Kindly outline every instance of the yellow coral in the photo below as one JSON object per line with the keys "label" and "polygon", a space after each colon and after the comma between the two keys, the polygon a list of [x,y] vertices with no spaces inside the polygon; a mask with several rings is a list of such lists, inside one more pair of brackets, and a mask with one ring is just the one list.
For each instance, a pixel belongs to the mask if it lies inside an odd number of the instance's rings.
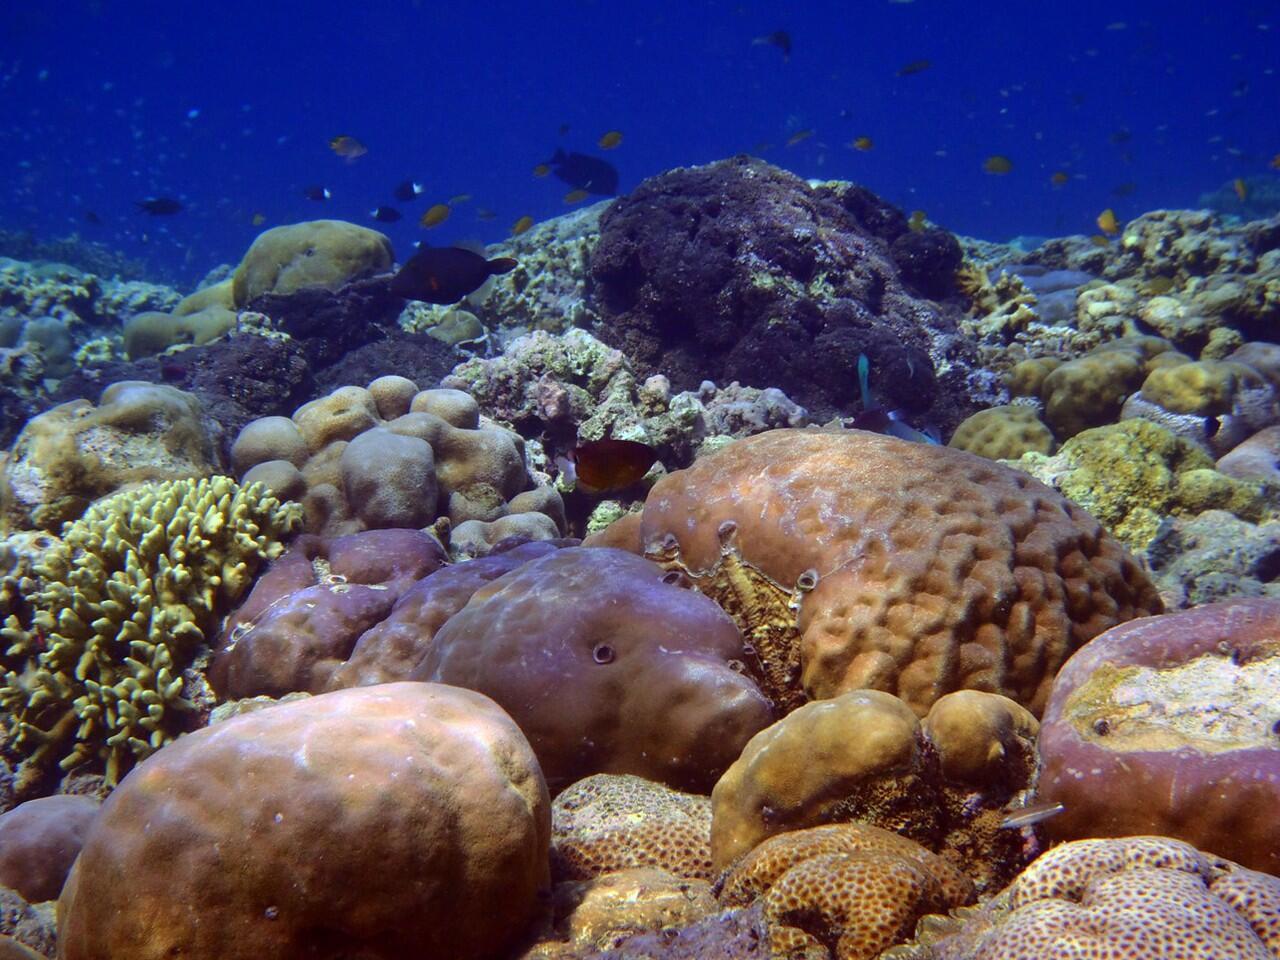
{"label": "yellow coral", "polygon": [[108,782],[115,782],[132,764],[182,733],[183,714],[193,706],[184,696],[184,672],[218,613],[248,587],[257,564],[280,553],[278,538],[298,524],[300,508],[269,496],[260,484],[241,488],[227,476],[152,483],[100,500],[64,529],[62,544],[35,564],[29,615],[10,615],[0,635],[9,643],[0,695],[13,744],[28,756],[19,775],[19,791],[33,786],[55,760],[65,770],[96,760],[104,761]]}
{"label": "yellow coral", "polygon": [[1003,405],[983,410],[967,418],[959,424],[948,445],[990,459],[1016,459],[1029,450],[1046,454],[1052,450],[1054,443],[1052,432],[1040,421],[1033,408],[1020,405]]}

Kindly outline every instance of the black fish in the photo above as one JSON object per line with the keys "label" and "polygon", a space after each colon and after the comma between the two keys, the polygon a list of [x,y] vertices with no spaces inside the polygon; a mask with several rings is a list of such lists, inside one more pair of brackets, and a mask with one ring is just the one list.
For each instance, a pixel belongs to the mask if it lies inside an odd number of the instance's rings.
{"label": "black fish", "polygon": [[85,221],[93,225],[100,225],[102,221],[99,215],[94,210],[85,210],[83,216]]}
{"label": "black fish", "polygon": [[784,57],[784,62],[788,62],[792,51],[792,41],[789,32],[785,30],[778,30],[768,35],[753,39],[753,45],[773,45],[781,51]]}
{"label": "black fish", "polygon": [[397,186],[393,192],[395,198],[402,202],[409,202],[415,199],[424,192],[423,185],[412,180],[406,180]]}
{"label": "black fish", "polygon": [[926,59],[919,59],[906,64],[897,70],[895,75],[899,77],[903,77],[920,73],[930,68],[932,65],[931,61]]}
{"label": "black fish", "polygon": [[330,191],[325,187],[318,185],[307,186],[303,191],[303,196],[312,201],[323,201],[329,199],[331,195]]}
{"label": "black fish", "polygon": [[508,273],[519,264],[516,260],[509,258],[487,259],[481,255],[459,247],[431,247],[423,246],[404,264],[392,279],[389,290],[393,295],[415,300],[443,305],[455,303],[476,290],[492,275]]}
{"label": "black fish", "polygon": [[616,168],[603,159],[575,152],[567,153],[558,148],[555,154],[547,163],[555,167],[554,172],[555,176],[571,186],[591,193],[609,196],[617,194],[618,174]]}
{"label": "black fish", "polygon": [[393,207],[387,206],[379,206],[370,211],[370,216],[374,219],[383,222],[395,222],[401,219],[402,215],[398,210]]}
{"label": "black fish", "polygon": [[165,216],[177,214],[184,208],[179,201],[170,197],[154,197],[134,202],[142,211],[152,216]]}

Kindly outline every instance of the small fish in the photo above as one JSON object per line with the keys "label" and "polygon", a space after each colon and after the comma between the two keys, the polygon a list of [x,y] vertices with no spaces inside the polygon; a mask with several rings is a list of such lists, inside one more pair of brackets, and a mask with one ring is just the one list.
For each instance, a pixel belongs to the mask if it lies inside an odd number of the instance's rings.
{"label": "small fish", "polygon": [[575,189],[565,194],[563,198],[563,203],[571,205],[579,203],[587,199],[590,195],[588,191],[581,189]]}
{"label": "small fish", "polygon": [[477,207],[475,215],[478,220],[487,222],[496,219],[497,213],[491,209],[483,207]]}
{"label": "small fish", "polygon": [[874,146],[873,138],[866,136],[861,136],[854,139],[850,144],[853,149],[864,152],[872,150]]}
{"label": "small fish", "polygon": [[573,188],[601,195],[615,195],[618,187],[618,174],[616,168],[601,158],[574,152],[567,153],[561,149],[557,149],[554,156],[546,163],[554,168],[555,176]]}
{"label": "small fish", "polygon": [[142,211],[151,216],[167,216],[179,213],[183,208],[182,204],[174,198],[164,196],[147,198],[139,201],[135,201],[135,205]]}
{"label": "small fish", "polygon": [[85,210],[83,214],[83,219],[88,223],[94,225],[100,225],[102,221],[99,215],[94,210]]}
{"label": "small fish", "polygon": [[519,218],[512,226],[511,233],[514,236],[518,236],[528,231],[532,226],[534,222],[531,216],[526,215]]}
{"label": "small fish", "polygon": [[566,136],[570,131],[570,125],[567,123],[562,123],[558,129],[558,135],[562,137]]}
{"label": "small fish", "polygon": [[258,211],[253,213],[251,220],[253,226],[260,226],[266,221],[266,215],[260,211]]}
{"label": "small fish", "polygon": [[557,457],[557,464],[576,489],[588,494],[602,494],[623,490],[640,481],[658,459],[658,453],[647,444],[635,441],[607,438],[578,445],[565,457]]}
{"label": "small fish", "polygon": [[785,146],[789,148],[797,145],[813,136],[815,131],[811,128],[805,128],[791,135],[786,142]]}
{"label": "small fish", "polygon": [[535,166],[532,171],[533,176],[537,178],[543,178],[549,175],[551,171],[549,164],[541,163]]}
{"label": "small fish", "polygon": [[329,139],[329,147],[337,155],[350,162],[368,153],[367,147],[356,138],[348,135],[340,135]]}
{"label": "small fish", "polygon": [[1093,246],[1101,248],[1109,247],[1111,242],[1109,238],[1101,234],[1095,234],[1090,237],[1090,241]]}
{"label": "small fish", "polygon": [[393,207],[381,205],[370,211],[370,216],[374,219],[381,222],[394,222],[399,221],[402,217],[400,211]]}
{"label": "small fish", "polygon": [[602,149],[609,150],[615,149],[623,142],[623,136],[621,132],[617,130],[611,130],[602,135],[597,141],[597,145]]}
{"label": "small fish", "polygon": [[1068,183],[1070,178],[1066,172],[1060,170],[1055,172],[1051,175],[1050,180],[1051,184],[1055,187],[1061,187]]}
{"label": "small fish", "polygon": [[1121,198],[1130,196],[1136,192],[1137,188],[1136,182],[1128,181],[1117,185],[1111,189],[1112,195]]}
{"label": "small fish", "polygon": [[982,166],[984,171],[989,174],[1002,176],[1011,172],[1013,168],[1013,163],[1007,156],[1001,155],[991,155],[985,159]]}
{"label": "small fish", "polygon": [[[857,372],[862,411],[843,421],[845,427],[879,433],[910,441],[936,445],[940,444],[940,438],[932,433],[918,430],[906,423],[901,411],[886,409],[879,401],[870,387],[869,378],[870,359],[865,354],[859,354]],[[937,428],[928,428],[935,433]]]}
{"label": "small fish", "polygon": [[1129,142],[1132,138],[1132,133],[1130,129],[1126,127],[1121,127],[1110,134],[1108,138],[1110,143],[1117,145],[1123,144]]}
{"label": "small fish", "polygon": [[490,276],[507,273],[518,266],[518,261],[510,258],[487,259],[478,253],[458,247],[433,247],[423,246],[404,264],[391,280],[389,290],[395,296],[442,305],[456,303],[482,286]]}
{"label": "small fish", "polygon": [[1270,168],[1273,169],[1280,170],[1280,153],[1276,153],[1272,158],[1269,163]]}
{"label": "small fish", "polygon": [[788,30],[777,30],[767,35],[758,37],[752,40],[752,45],[770,45],[776,47],[783,53],[784,63],[789,61],[792,50],[792,40]]}
{"label": "small fish", "polygon": [[472,195],[464,193],[456,195],[450,198],[448,202],[449,206],[455,206],[467,203],[472,199]]}
{"label": "small fish", "polygon": [[928,69],[932,66],[932,62],[927,59],[920,59],[907,63],[896,71],[895,75],[899,77],[903,77],[920,73]]}
{"label": "small fish", "polygon": [[327,200],[331,198],[331,192],[325,187],[318,185],[314,185],[304,188],[302,193],[304,197],[310,200],[319,202]]}
{"label": "small fish", "polygon": [[1102,233],[1108,236],[1114,236],[1120,232],[1120,225],[1113,208],[1107,208],[1098,215],[1095,222]]}
{"label": "small fish", "polygon": [[451,208],[446,204],[438,203],[433,205],[424,212],[420,218],[419,222],[422,227],[430,229],[438,226],[446,221],[449,217],[451,213]]}
{"label": "small fish", "polygon": [[1158,275],[1150,279],[1146,285],[1146,290],[1149,296],[1159,296],[1167,293],[1174,288],[1174,281],[1170,276]]}
{"label": "small fish", "polygon": [[405,180],[397,186],[393,192],[394,198],[402,202],[409,202],[415,199],[424,192],[424,188],[421,183],[411,180]]}
{"label": "small fish", "polygon": [[919,233],[924,232],[926,225],[926,214],[921,210],[917,210],[912,211],[908,219],[908,227],[912,232]]}
{"label": "small fish", "polygon": [[1247,199],[1249,193],[1248,186],[1242,178],[1237,178],[1232,182],[1233,189],[1239,200],[1243,202]]}
{"label": "small fish", "polygon": [[999,827],[1003,829],[1015,829],[1033,826],[1061,813],[1065,810],[1064,804],[1057,802],[1035,802],[1012,811],[1000,821]]}

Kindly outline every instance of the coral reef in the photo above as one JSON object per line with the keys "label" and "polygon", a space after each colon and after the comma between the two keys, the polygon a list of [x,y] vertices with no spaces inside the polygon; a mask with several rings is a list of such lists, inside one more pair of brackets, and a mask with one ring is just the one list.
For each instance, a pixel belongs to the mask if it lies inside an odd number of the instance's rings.
{"label": "coral reef", "polygon": [[316,220],[271,228],[256,238],[232,276],[233,304],[242,308],[263,295],[288,295],[306,288],[322,288],[333,292],[357,278],[388,270],[395,260],[389,239],[379,232],[344,221]]}
{"label": "coral reef", "polygon": [[679,168],[646,180],[629,195],[614,202],[600,218],[600,239],[591,254],[591,296],[602,318],[599,336],[623,350],[642,376],[662,372],[677,389],[693,389],[704,379],[780,389],[822,418],[855,409],[858,396],[856,366],[860,353],[870,357],[875,387],[888,405],[932,416],[948,428],[973,410],[974,395],[983,395],[969,344],[957,331],[958,314],[925,298],[945,296],[962,255],[955,239],[940,230],[912,236],[905,215],[862,188],[839,182],[815,187],[760,160],[739,157],[699,167]]}
{"label": "coral reef", "polygon": [[406,682],[337,692],[252,712],[185,737],[141,765],[104,803],[59,901],[59,956],[67,960],[103,956],[176,956],[202,960],[295,956],[335,948],[373,960],[394,960],[416,954],[477,960],[497,955],[522,933],[548,884],[549,798],[528,743],[510,719],[486,697],[456,688]]}
{"label": "coral reef", "polygon": [[894,692],[921,716],[943,694],[966,687],[1001,692],[1037,713],[1043,708],[1054,673],[1070,652],[1109,626],[1161,608],[1155,590],[1125,549],[1082,509],[1016,472],[959,451],[852,430],[777,430],[736,442],[658,481],[646,500],[638,534],[646,556],[689,579],[739,621],[766,694],[784,710],[861,687]]}
{"label": "coral reef", "polygon": [[631,773],[683,790],[707,791],[753,735],[772,720],[769,703],[743,668],[743,642],[732,620],[705,596],[671,583],[661,568],[632,554],[605,548],[566,548],[532,560],[476,591],[467,605],[438,630],[425,659],[411,678],[462,686],[485,693],[509,711],[528,736],[553,794],[590,773]]}
{"label": "coral reef", "polygon": [[972,415],[958,425],[948,444],[952,447],[994,460],[1005,459],[1017,459],[1027,452],[1049,454],[1054,448],[1054,435],[1038,418],[1034,409],[1024,405],[1014,404],[992,407]]}
{"label": "coral reef", "polygon": [[1207,510],[1193,517],[1165,519],[1144,554],[1167,609],[1180,609],[1237,597],[1280,597],[1280,522],[1250,523],[1222,510]]}
{"label": "coral reef", "polygon": [[14,890],[31,904],[56,900],[89,829],[100,811],[97,799],[83,796],[56,795],[28,800],[0,816],[0,885]]}
{"label": "coral reef", "polygon": [[[335,535],[377,528],[427,526],[441,516],[456,525],[468,520],[492,521],[510,515],[516,496],[533,485],[525,464],[523,439],[511,431],[482,423],[475,402],[461,390],[421,390],[408,378],[389,376],[375,380],[367,387],[345,386],[298,408],[290,418],[279,416],[256,420],[243,427],[231,450],[234,471],[249,482],[260,480],[281,497],[302,501],[307,532]],[[564,518],[557,497],[538,501],[553,520]]]}
{"label": "coral reef", "polygon": [[192,727],[195,710],[186,671],[221,611],[247,589],[258,564],[280,552],[279,538],[297,522],[297,505],[283,505],[259,486],[239,487],[226,476],[206,479],[151,482],[99,501],[63,529],[62,541],[32,564],[30,587],[24,591],[25,608],[9,615],[0,634],[8,645],[0,695],[11,745],[24,759],[16,777],[19,796],[37,787],[52,767],[67,770],[86,764],[102,764],[108,783],[114,783],[134,764]]}
{"label": "coral reef", "polygon": [[1037,795],[1047,802],[1062,802],[1066,810],[1045,825],[1056,839],[1155,834],[1175,837],[1254,869],[1280,874],[1280,821],[1258,811],[1280,809],[1280,744],[1275,733],[1280,711],[1280,599],[1240,599],[1117,626],[1090,641],[1067,662],[1058,675],[1045,714],[1040,741],[1041,773]]}
{"label": "coral reef", "polygon": [[955,911],[950,918],[931,917],[918,928],[916,942],[882,954],[882,960],[1007,960],[1061,956],[1083,944],[1098,960],[1125,960],[1137,956],[1154,960],[1209,957],[1239,960],[1274,960],[1280,950],[1280,936],[1275,919],[1280,908],[1280,880],[1201,853],[1183,842],[1159,837],[1083,840],[1058,846],[1031,865],[1007,890],[977,910]]}
{"label": "coral reef", "polygon": [[940,853],[970,876],[980,890],[999,889],[1028,862],[1037,840],[1000,826],[1010,804],[1024,795],[1034,781],[1036,720],[1024,709],[1006,698],[976,691],[959,691],[939,699],[922,722],[904,703],[888,694],[865,689],[803,706],[754,737],[713,789],[712,856],[721,870],[769,837],[831,822],[856,822],[894,831]]}

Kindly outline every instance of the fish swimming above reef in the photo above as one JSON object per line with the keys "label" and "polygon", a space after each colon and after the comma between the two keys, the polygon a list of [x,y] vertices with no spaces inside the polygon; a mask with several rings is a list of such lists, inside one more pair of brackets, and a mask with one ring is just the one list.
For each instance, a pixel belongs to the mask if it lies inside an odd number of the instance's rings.
{"label": "fish swimming above reef", "polygon": [[780,29],[766,35],[754,38],[752,44],[756,46],[767,45],[774,46],[782,52],[784,63],[789,61],[792,50],[792,38],[788,31]]}
{"label": "fish swimming above reef", "polygon": [[329,139],[329,147],[334,153],[350,162],[368,153],[367,147],[355,137],[347,135],[340,135]]}
{"label": "fish swimming above reef", "polygon": [[430,229],[438,226],[446,221],[451,213],[451,208],[448,204],[438,203],[433,205],[424,212],[419,220],[420,225],[425,228]]}
{"label": "fish swimming above reef", "polygon": [[302,195],[306,198],[313,201],[320,202],[327,200],[331,198],[331,192],[325,187],[318,185],[309,185],[302,191]]}
{"label": "fish swimming above reef", "polygon": [[177,214],[183,210],[183,205],[176,199],[165,196],[161,196],[135,201],[135,205],[143,212],[151,216],[167,216]]}
{"label": "fish swimming above reef", "polygon": [[370,216],[374,219],[381,222],[394,222],[399,221],[402,217],[400,211],[393,207],[381,205],[370,211]]}
{"label": "fish swimming above reef", "polygon": [[483,285],[490,276],[509,272],[519,265],[517,260],[510,258],[487,259],[482,255],[460,247],[433,247],[423,246],[397,271],[390,284],[390,292],[395,296],[443,305],[456,303]]}
{"label": "fish swimming above reef", "polygon": [[658,459],[658,453],[650,446],[642,442],[609,438],[579,444],[566,456],[557,457],[556,461],[561,471],[576,489],[588,494],[602,494],[623,490],[639,482]]}
{"label": "fish swimming above reef", "polygon": [[879,433],[910,441],[938,445],[941,439],[932,432],[918,430],[904,421],[902,411],[886,409],[875,396],[869,384],[870,360],[864,353],[858,358],[857,371],[862,410],[852,417],[844,420],[844,427]]}
{"label": "fish swimming above reef", "polygon": [[614,166],[601,158],[575,152],[566,153],[563,149],[558,148],[552,158],[545,163],[553,168],[556,177],[576,189],[584,190],[589,193],[609,196],[616,195],[618,186],[618,172]]}
{"label": "fish swimming above reef", "polygon": [[1106,235],[1111,236],[1118,234],[1120,231],[1120,225],[1116,215],[1113,209],[1107,208],[1099,214],[1095,221],[1099,229]]}
{"label": "fish swimming above reef", "polygon": [[402,202],[409,202],[415,199],[424,192],[423,184],[410,180],[405,180],[397,186],[393,192],[395,199]]}

